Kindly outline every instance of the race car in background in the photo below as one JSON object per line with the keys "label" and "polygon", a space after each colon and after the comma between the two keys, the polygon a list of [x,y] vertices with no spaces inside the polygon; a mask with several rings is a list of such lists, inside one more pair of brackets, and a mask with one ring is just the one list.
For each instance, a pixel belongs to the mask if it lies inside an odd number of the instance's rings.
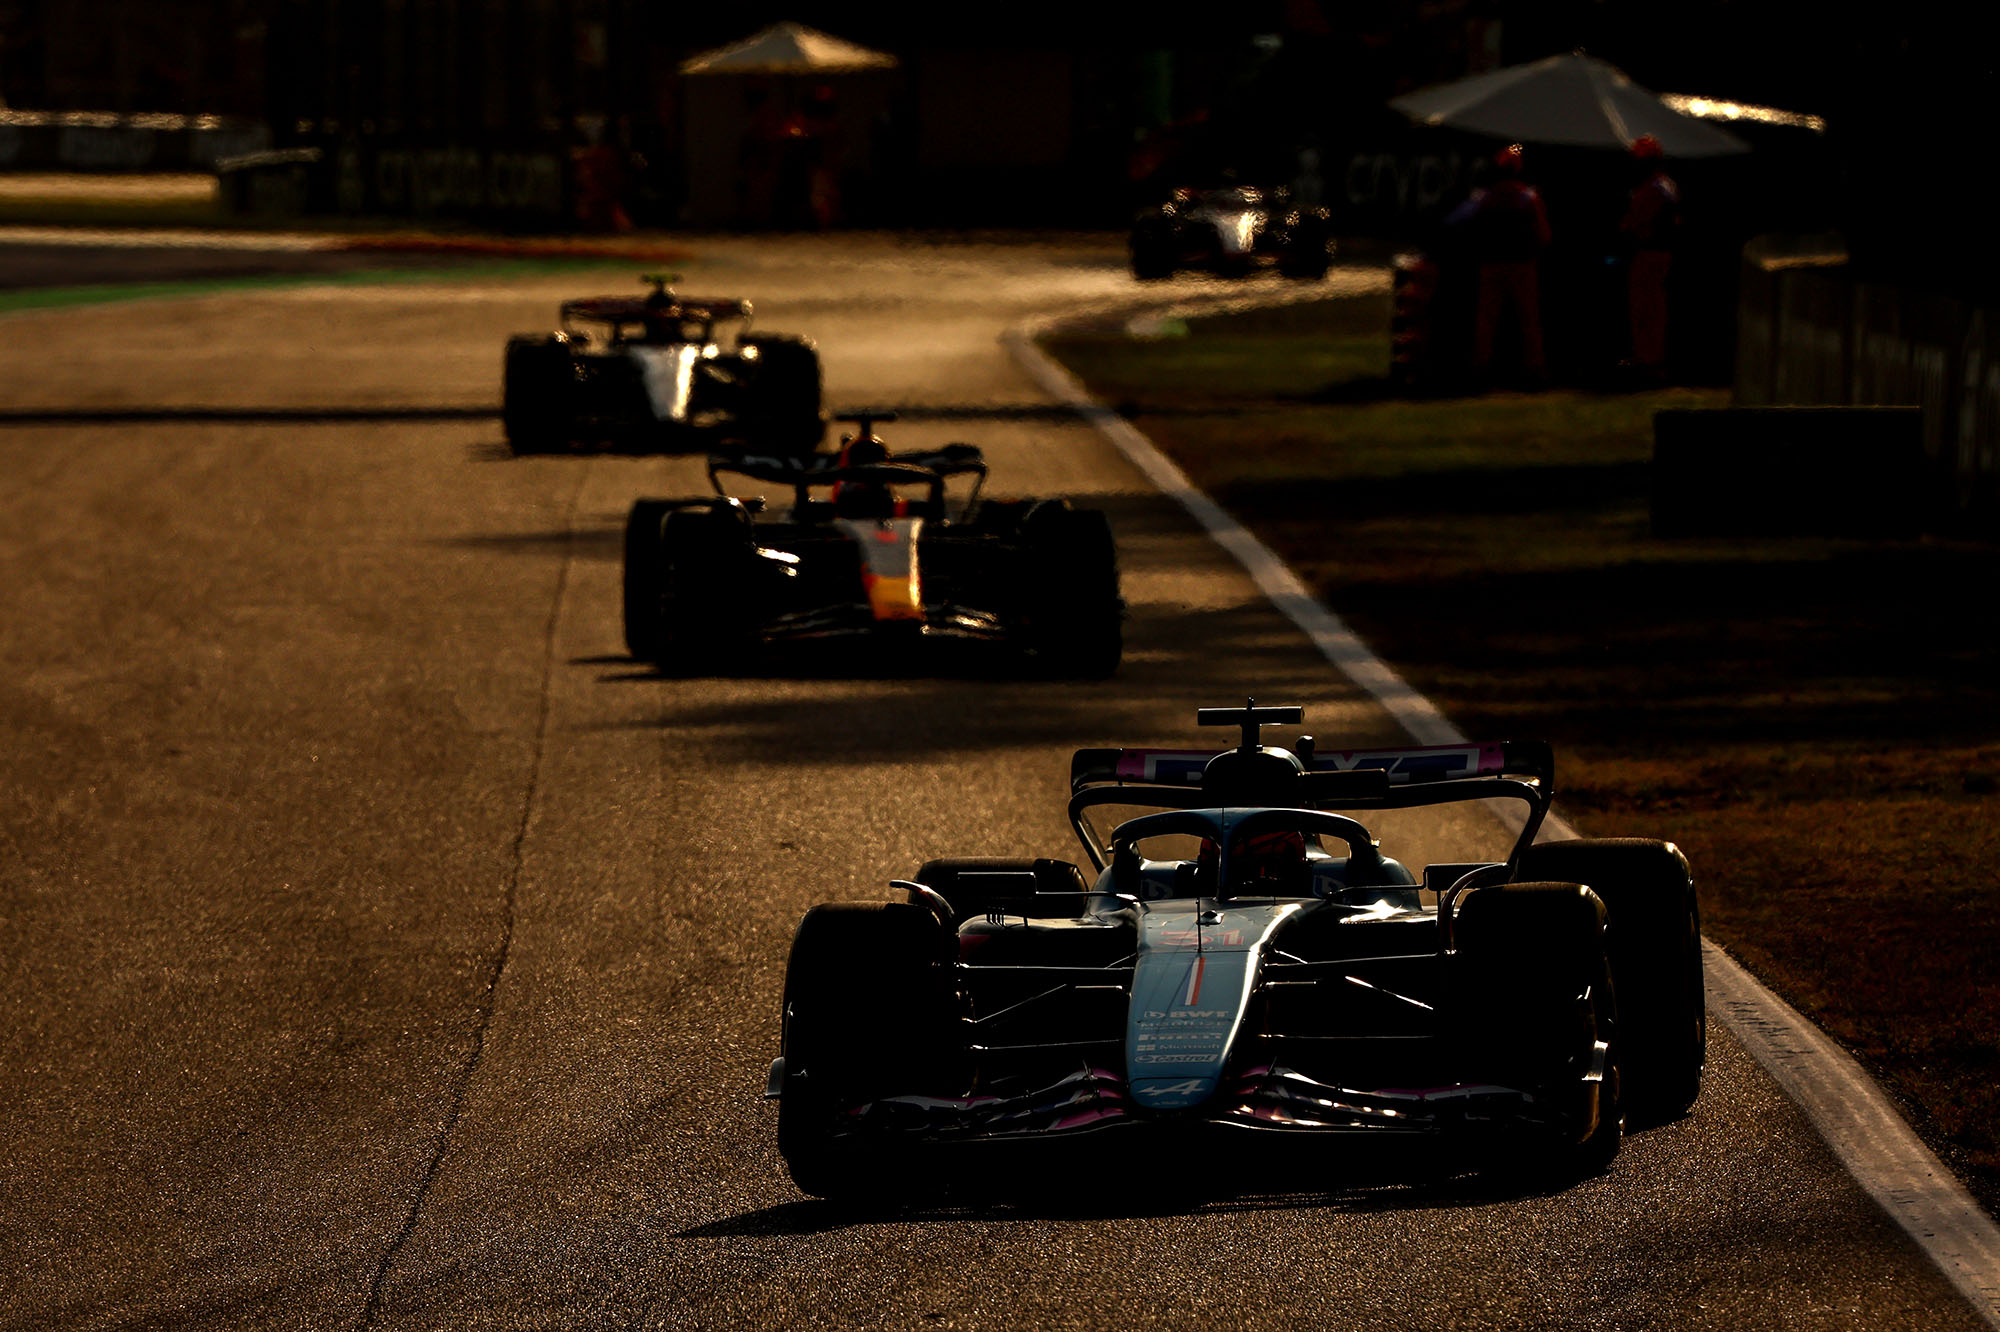
{"label": "race car in background", "polygon": [[[630,509],[624,545],[623,609],[625,640],[631,655],[676,671],[731,669],[780,644],[866,643],[903,655],[942,641],[992,644],[1041,674],[1088,678],[1111,675],[1122,656],[1122,605],[1114,540],[1104,513],[1056,499],[987,499],[982,494],[987,468],[978,448],[964,444],[892,454],[872,429],[893,412],[839,417],[857,426],[837,457],[715,456],[708,465],[714,496],[638,500]],[[790,490],[790,506],[773,514],[764,496],[732,496],[726,477]],[[970,481],[963,499],[948,495],[949,481]]]}
{"label": "race car in background", "polygon": [[[1289,749],[1262,744],[1262,726],[1302,721],[1302,709],[1200,709],[1199,724],[1240,727],[1235,749],[1083,749],[1072,757],[1068,812],[1088,865],[1048,859],[938,858],[894,884],[905,900],[817,905],[798,926],[786,974],[779,1052],[766,1091],[779,1101],[779,1147],[799,1188],[828,1198],[885,1194],[898,1179],[995,1180],[965,1163],[1073,1141],[1088,1161],[1133,1160],[1170,1175],[1190,1163],[1225,1192],[1260,1146],[1275,1147],[1289,1188],[1339,1186],[1362,1163],[1409,1145],[1415,1157],[1543,1188],[1604,1168],[1618,1149],[1625,1116],[1653,1123],[1686,1113],[1701,1088],[1706,1035],[1696,901],[1685,858],[1668,842],[1621,838],[1532,844],[1552,801],[1553,755],[1542,742],[1327,752],[1302,735]],[[1486,808],[1463,813],[1512,843],[1500,859],[1410,868],[1386,852],[1361,817],[1408,826],[1406,811],[1469,802],[1506,804],[1520,817],[1511,837]],[[1102,831],[1095,820],[1117,809],[1145,811]]]}
{"label": "race car in background", "polygon": [[507,440],[517,454],[549,452],[580,444],[608,444],[643,451],[689,450],[733,442],[784,455],[815,452],[824,432],[821,367],[813,343],[795,335],[749,333],[753,307],[746,301],[684,298],[670,290],[674,275],[647,275],[652,290],[643,297],[600,296],[563,302],[557,332],[510,337],[504,360],[503,418]]}
{"label": "race car in background", "polygon": [[1176,189],[1166,202],[1142,211],[1134,220],[1130,235],[1131,269],[1140,280],[1166,279],[1181,269],[1200,269],[1222,276],[1244,276],[1260,265],[1274,265],[1283,276],[1314,281],[1327,275],[1334,247],[1330,216],[1326,208],[1297,204],[1285,190],[1233,185],[1215,189]]}

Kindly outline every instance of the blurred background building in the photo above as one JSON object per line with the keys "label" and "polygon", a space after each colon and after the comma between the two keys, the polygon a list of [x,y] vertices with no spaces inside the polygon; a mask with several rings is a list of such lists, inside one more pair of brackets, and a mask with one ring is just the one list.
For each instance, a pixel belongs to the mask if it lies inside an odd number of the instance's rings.
{"label": "blurred background building", "polygon": [[[1970,136],[1994,102],[1993,18],[1922,0],[1864,14],[1761,0],[1691,0],[1670,6],[1610,5],[1597,0],[1252,0],[1199,13],[1023,0],[1002,10],[937,6],[911,11],[840,3],[674,7],[653,0],[0,0],[0,167],[166,168],[261,144],[291,154],[305,198],[276,194],[268,202],[350,212],[474,217],[525,224],[755,225],[799,219],[739,177],[756,161],[756,120],[816,107],[840,192],[837,224],[952,225],[1117,225],[1150,191],[1225,171],[1317,192],[1357,231],[1397,232],[1464,187],[1476,146],[1414,148],[1386,100],[1420,86],[1581,46],[1649,87],[1822,115],[1825,154],[1783,198],[1824,212],[1776,221],[1843,229],[1858,262],[1933,283],[2000,289],[1985,236],[1985,162]],[[874,74],[706,82],[680,73],[684,61],[790,19],[895,58],[895,68]],[[205,124],[207,146],[124,152],[64,128],[145,127],[168,138]]]}

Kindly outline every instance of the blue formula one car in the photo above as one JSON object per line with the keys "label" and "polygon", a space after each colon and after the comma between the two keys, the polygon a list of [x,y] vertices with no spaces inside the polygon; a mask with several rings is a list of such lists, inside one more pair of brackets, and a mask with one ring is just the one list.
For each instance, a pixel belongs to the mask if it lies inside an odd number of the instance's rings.
{"label": "blue formula one car", "polygon": [[[1618,1149],[1625,1116],[1654,1123],[1687,1112],[1701,1087],[1706,1034],[1695,896],[1684,857],[1671,843],[1634,838],[1532,844],[1551,802],[1553,758],[1542,742],[1327,753],[1302,736],[1290,750],[1261,743],[1261,726],[1301,721],[1301,708],[1201,709],[1201,724],[1241,726],[1241,745],[1224,751],[1083,749],[1074,756],[1068,812],[1090,869],[1057,860],[939,859],[897,884],[907,901],[818,905],[800,923],[786,975],[781,1046],[766,1092],[779,1100],[779,1146],[796,1184],[833,1199],[883,1195],[902,1178],[964,1178],[936,1159],[1134,1138],[1222,1151],[1193,1160],[1236,1162],[1238,1146],[1325,1147],[1322,1186],[1378,1148],[1415,1147],[1416,1154],[1545,1186],[1603,1169]],[[1362,818],[1408,824],[1406,811],[1471,801],[1513,807],[1519,829],[1503,859],[1409,867],[1384,852]],[[1147,810],[1101,833],[1093,816],[1117,808]]]}

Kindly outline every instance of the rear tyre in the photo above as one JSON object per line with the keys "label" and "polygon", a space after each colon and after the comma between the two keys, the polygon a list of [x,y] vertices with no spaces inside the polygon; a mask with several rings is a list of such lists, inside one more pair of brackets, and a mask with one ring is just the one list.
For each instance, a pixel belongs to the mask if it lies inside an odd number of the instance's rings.
{"label": "rear tyre", "polygon": [[1278,265],[1281,275],[1289,279],[1304,281],[1319,281],[1325,278],[1330,268],[1330,262],[1322,246],[1316,255],[1309,247],[1303,251],[1292,251],[1285,254]]}
{"label": "rear tyre", "polygon": [[1608,919],[1608,950],[1619,1003],[1627,1109],[1637,1124],[1659,1123],[1685,1115],[1699,1096],[1705,1064],[1706,1023],[1698,906],[1686,859],[1672,842],[1633,838],[1576,840],[1532,846],[1523,854],[1521,877],[1587,883],[1605,903]]}
{"label": "rear tyre", "polygon": [[1052,500],[1037,505],[1022,522],[1028,581],[1023,591],[1026,645],[1042,673],[1065,678],[1104,679],[1115,672],[1122,658],[1122,603],[1115,541],[1102,511],[1071,509],[1066,501]]}
{"label": "rear tyre", "polygon": [[664,669],[690,673],[713,672],[738,666],[751,645],[756,613],[756,591],[750,576],[755,557],[753,533],[746,515],[730,508],[676,508],[665,514],[661,532],[662,612],[654,644],[654,660]]}
{"label": "rear tyre", "polygon": [[1466,1081],[1525,1090],[1553,1114],[1547,1123],[1524,1126],[1523,1133],[1500,1144],[1487,1172],[1511,1186],[1556,1186],[1606,1169],[1619,1147],[1623,1130],[1618,1009],[1606,947],[1605,910],[1597,896],[1579,884],[1534,883],[1474,888],[1459,895],[1453,910],[1450,1002]]}
{"label": "rear tyre", "polygon": [[1139,281],[1154,281],[1171,279],[1177,268],[1172,229],[1168,224],[1156,223],[1135,226],[1130,238],[1130,258],[1132,275]]}
{"label": "rear tyre", "polygon": [[632,657],[649,662],[658,660],[662,646],[667,576],[663,531],[671,506],[667,501],[642,499],[635,502],[628,516],[624,542],[623,569],[623,626],[626,648]]}
{"label": "rear tyre", "polygon": [[858,1201],[892,1195],[903,1182],[879,1153],[841,1133],[843,1116],[854,1107],[895,1095],[961,1095],[969,1083],[961,1008],[951,970],[951,941],[930,912],[904,902],[826,904],[812,908],[798,926],[786,972],[781,1043],[786,1075],[779,1111],[778,1144],[794,1182],[805,1192],[824,1198]]}
{"label": "rear tyre", "polygon": [[518,455],[551,452],[567,444],[572,410],[572,370],[568,346],[553,335],[510,337],[506,350],[503,371],[503,427],[511,450]]}
{"label": "rear tyre", "polygon": [[1315,281],[1324,279],[1331,266],[1332,239],[1323,220],[1316,218],[1305,218],[1292,228],[1278,265],[1281,275],[1294,280]]}
{"label": "rear tyre", "polygon": [[766,335],[745,340],[745,347],[755,347],[758,353],[758,371],[747,387],[748,398],[741,415],[743,429],[753,445],[789,455],[810,455],[816,451],[824,434],[822,367],[814,345],[808,339],[779,335]]}

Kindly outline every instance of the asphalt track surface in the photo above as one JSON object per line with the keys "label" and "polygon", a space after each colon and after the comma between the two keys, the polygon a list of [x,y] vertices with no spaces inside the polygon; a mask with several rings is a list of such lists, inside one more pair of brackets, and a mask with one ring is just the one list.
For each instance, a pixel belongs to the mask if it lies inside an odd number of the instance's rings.
{"label": "asphalt track surface", "polygon": [[[1106,1151],[1034,1205],[975,1211],[857,1214],[801,1197],[784,1177],[762,1088],[790,931],[813,902],[875,896],[931,854],[1069,854],[1060,805],[1072,747],[1189,738],[1192,708],[1242,697],[1302,702],[1321,742],[1396,743],[1395,726],[1328,666],[1231,563],[1087,426],[1053,410],[998,344],[1002,329],[1034,313],[1139,298],[1105,245],[904,244],[866,239],[710,243],[686,286],[755,298],[765,325],[818,338],[836,404],[909,408],[894,443],[979,442],[1004,493],[1074,495],[1111,512],[1131,606],[1126,667],[1112,683],[1017,682],[956,663],[941,673],[807,662],[749,679],[666,679],[623,658],[617,619],[619,528],[632,497],[699,490],[695,459],[510,458],[490,420],[502,338],[543,324],[576,279],[296,289],[12,316],[0,328],[0,469],[0,1167],[0,1327],[1775,1328],[1971,1328],[1981,1325],[1724,1032],[1713,1033],[1710,1085],[1690,1119],[1632,1136],[1609,1174],[1546,1197],[1499,1198],[1457,1182],[1352,1184],[1304,1170],[1230,1198],[1231,1162]],[[1411,861],[1458,856],[1487,835],[1476,818],[1388,829],[1388,847]],[[1134,1191],[1134,1166],[1175,1189]]]}

